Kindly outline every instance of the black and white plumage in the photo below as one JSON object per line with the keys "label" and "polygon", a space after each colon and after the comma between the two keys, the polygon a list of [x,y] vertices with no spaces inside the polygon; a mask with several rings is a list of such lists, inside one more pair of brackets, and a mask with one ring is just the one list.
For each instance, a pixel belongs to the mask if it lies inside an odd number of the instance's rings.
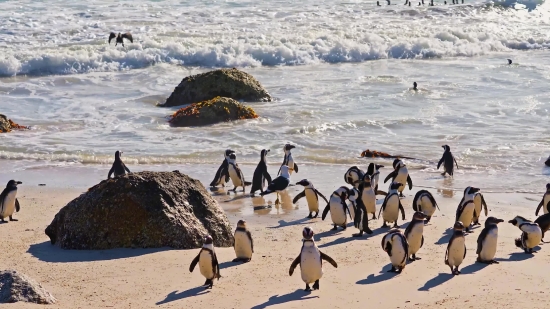
{"label": "black and white plumage", "polygon": [[[323,198],[328,205],[329,202],[325,196],[320,192],[313,186],[312,182],[306,179],[304,179],[296,183],[296,185],[300,185],[304,187],[304,190],[294,197],[293,204],[296,204],[301,198],[305,197],[308,205],[309,213],[308,218],[315,218],[318,216],[320,207],[319,206],[319,197]],[[315,212],[315,216],[312,215],[313,212]]]}
{"label": "black and white plumage", "polygon": [[236,191],[238,187],[242,187],[244,193],[246,189],[246,186],[251,186],[251,183],[246,181],[243,173],[236,161],[236,154],[232,152],[229,156],[228,163],[228,169],[230,177],[231,180],[234,186],[235,187],[231,190],[228,191],[232,191],[236,193]]}
{"label": "black and white plumage", "polygon": [[346,172],[344,178],[345,182],[350,185],[356,188],[358,188],[359,184],[359,182],[363,177],[365,173],[364,172],[364,171],[360,169],[356,166],[351,166]]}
{"label": "black and white plumage", "polygon": [[470,228],[473,218],[477,215],[475,212],[475,204],[473,200],[469,200],[458,206],[456,213],[455,220],[463,223],[466,232],[471,233],[473,232]]}
{"label": "black and white plumage", "polygon": [[475,225],[481,225],[479,222],[479,218],[481,215],[483,209],[486,217],[487,215],[488,217],[488,208],[482,193],[478,191],[474,195],[473,201],[474,201],[475,208],[475,212],[472,220],[472,224]]}
{"label": "black and white plumage", "polygon": [[453,233],[449,241],[445,255],[445,264],[449,266],[453,275],[458,275],[461,273],[458,268],[465,258],[466,252],[464,228],[465,225],[462,222],[456,221],[453,227]]}
{"label": "black and white plumage", "polygon": [[228,167],[228,162],[230,153],[231,154],[236,152],[230,149],[226,149],[224,153],[224,160],[218,169],[214,178],[210,184],[211,187],[215,187],[219,185],[223,187],[225,186],[225,183],[229,182],[230,178]]}
{"label": "black and white plumage", "polygon": [[425,214],[419,211],[417,211],[413,214],[413,218],[405,230],[404,234],[406,238],[409,245],[409,260],[413,261],[421,259],[415,255],[423,245],[424,241],[423,231],[424,227],[424,221],[427,217]]}
{"label": "black and white plumage", "polygon": [[535,253],[538,252],[533,249],[538,245],[539,245],[542,239],[542,231],[540,227],[537,223],[534,223],[529,220],[521,216],[517,216],[508,222],[519,228],[523,232],[520,238],[515,239],[515,243],[517,247],[523,249],[525,253]]}
{"label": "black and white plumage", "polygon": [[537,206],[535,215],[538,216],[539,212],[541,208],[543,209],[543,213],[546,214],[550,212],[550,184],[549,182],[546,186],[546,191],[543,196],[541,201]]}
{"label": "black and white plumage", "polygon": [[322,220],[326,220],[325,219],[330,210],[332,222],[334,226],[332,230],[336,230],[339,225],[344,231],[347,227],[347,215],[349,214],[351,220],[353,220],[350,211],[346,202],[350,194],[350,191],[347,187],[343,186],[333,192],[329,199],[329,202],[324,209],[322,215]]}
{"label": "black and white plumage", "polygon": [[275,192],[277,194],[277,198],[275,202],[276,205],[280,204],[279,199],[279,192],[283,191],[287,189],[290,183],[290,177],[289,170],[288,166],[284,165],[280,167],[280,176],[272,180],[272,181],[268,186],[266,190],[259,194],[262,196]]}
{"label": "black and white plumage", "polygon": [[513,63],[512,59],[507,59],[508,63],[508,65],[511,65]]}
{"label": "black and white plumage", "polygon": [[375,176],[367,173],[359,183],[358,191],[363,205],[367,211],[366,215],[368,214],[372,214],[372,219],[376,219],[376,193],[373,187],[374,178]]}
{"label": "black and white plumage", "polygon": [[267,154],[270,150],[263,149],[261,152],[261,159],[256,168],[254,172],[253,177],[250,193],[252,194],[259,190],[262,192],[265,185],[271,183],[272,179],[267,169],[267,160],[266,158]]}
{"label": "black and white plumage", "polygon": [[383,250],[387,253],[390,258],[391,263],[393,267],[387,272],[392,272],[401,273],[404,268],[405,268],[409,254],[409,245],[405,236],[397,229],[391,229],[382,239],[382,246]]}
{"label": "black and white plumage", "polygon": [[384,222],[382,226],[384,228],[388,228],[387,223],[392,222],[394,223],[394,228],[398,227],[397,223],[399,215],[400,210],[402,215],[402,220],[405,220],[405,212],[398,195],[398,188],[403,185],[397,182],[393,182],[390,186],[390,189],[387,196],[385,198],[381,207],[379,211],[379,218],[382,212],[382,218]]}
{"label": "black and white plumage", "polygon": [[450,146],[446,145],[441,146],[444,148],[444,152],[439,162],[438,163],[437,168],[438,170],[443,163],[444,170],[442,174],[444,176],[446,173],[453,177],[454,169],[454,165],[458,170],[458,165],[455,158],[454,157],[450,150]]}
{"label": "black and white plumage", "polygon": [[197,264],[199,264],[200,272],[207,279],[203,285],[207,288],[213,288],[214,279],[219,279],[221,278],[218,260],[214,248],[212,236],[208,235],[204,238],[203,246],[199,253],[193,260],[188,271],[192,272]]}
{"label": "black and white plumage", "polygon": [[545,233],[550,229],[550,213],[546,213],[538,217],[534,222],[534,223],[538,224],[542,232],[541,239],[543,241]]}
{"label": "black and white plumage", "polygon": [[237,227],[234,234],[234,249],[236,257],[232,262],[243,262],[245,263],[250,261],[254,250],[253,241],[251,233],[247,228],[245,220],[238,220]]}
{"label": "black and white plumage", "polygon": [[395,159],[393,163],[394,167],[394,171],[387,175],[384,181],[385,184],[390,178],[392,180],[392,184],[396,182],[401,184],[398,190],[399,192],[399,196],[401,197],[405,196],[402,193],[405,187],[405,183],[407,183],[409,187],[409,190],[412,190],[413,184],[407,168],[405,164],[400,159]]}
{"label": "black and white plumage", "polygon": [[385,166],[377,164],[371,163],[370,163],[365,174],[366,174],[370,175],[371,181],[371,186],[372,186],[375,193],[375,194],[380,195],[387,195],[387,193],[383,191],[378,190],[379,179],[380,175],[380,168],[382,168]]}
{"label": "black and white plumage", "polygon": [[478,237],[477,242],[477,246],[476,253],[478,256],[476,261],[480,263],[491,264],[499,264],[494,258],[496,253],[498,242],[498,223],[505,221],[494,217],[488,217],[485,222],[485,226]]}
{"label": "black and white plumage", "polygon": [[122,152],[116,150],[115,155],[115,159],[110,170],[108,174],[108,179],[110,179],[112,174],[114,173],[115,178],[126,174],[126,172],[131,173],[130,171],[122,161],[121,158]]}
{"label": "black and white plumage", "polygon": [[17,186],[22,183],[21,181],[9,180],[5,188],[0,194],[0,221],[5,224],[5,218],[9,217],[9,221],[18,221],[17,219],[13,219],[13,212],[20,212],[20,205],[18,200],[16,196],[17,194]]}
{"label": "black and white plumage", "polygon": [[133,38],[131,34],[129,32],[121,34],[122,33],[118,33],[118,35],[113,32],[111,32],[108,41],[110,45],[112,39],[116,37],[116,41],[115,46],[120,43],[124,48],[124,41],[122,40],[126,39],[133,43]]}
{"label": "black and white plumage", "polygon": [[361,237],[364,232],[368,234],[373,234],[372,230],[368,227],[368,213],[367,209],[364,204],[362,199],[362,195],[360,191],[354,188],[350,189],[350,195],[348,198],[352,204],[352,206],[355,209],[353,218],[354,222],[354,226],[359,230],[360,233],[352,234],[353,237]]}
{"label": "black and white plumage", "polygon": [[426,224],[430,221],[432,216],[436,209],[439,209],[438,205],[433,196],[429,191],[425,190],[420,190],[415,194],[412,205],[414,211],[419,211],[425,214],[426,216],[425,222]]}
{"label": "black and white plumage", "polygon": [[[283,148],[284,152],[284,157],[283,162],[281,166],[287,166],[289,170],[289,174],[290,176],[294,170],[297,174],[298,172],[298,166],[295,162],[292,156],[291,151],[292,149],[297,148],[293,145],[289,144],[285,144]],[[279,174],[278,172],[279,176],[281,172],[281,169],[279,169]]]}

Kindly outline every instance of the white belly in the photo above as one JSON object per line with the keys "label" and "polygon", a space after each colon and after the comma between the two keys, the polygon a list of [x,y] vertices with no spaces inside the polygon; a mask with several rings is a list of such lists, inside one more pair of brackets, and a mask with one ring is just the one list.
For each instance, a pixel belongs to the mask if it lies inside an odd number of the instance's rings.
{"label": "white belly", "polygon": [[252,245],[246,233],[242,231],[236,231],[234,236],[235,240],[235,244],[234,248],[235,252],[237,258],[243,258],[250,259],[252,256]]}
{"label": "white belly", "polygon": [[341,226],[346,225],[347,221],[347,217],[343,206],[340,202],[340,201],[336,202],[330,201],[330,212],[332,221],[335,225],[339,225]]}
{"label": "white belly", "polygon": [[305,189],[305,195],[307,202],[309,211],[312,212],[314,211],[317,212],[319,211],[319,202],[316,197],[316,195],[314,191],[310,189]]}
{"label": "white belly", "polygon": [[490,261],[494,259],[496,252],[497,248],[498,234],[498,230],[497,228],[493,228],[486,236],[484,241],[482,243],[482,249],[480,253],[479,254],[479,258],[484,261]]}
{"label": "white belly", "polygon": [[422,239],[424,224],[422,223],[417,223],[413,228],[409,234],[408,233],[407,239],[409,246],[409,254],[416,254],[420,248],[422,243]]}
{"label": "white belly", "polygon": [[289,155],[287,165],[289,169],[289,174],[293,174],[292,173],[294,170],[294,163],[293,159],[291,155]]}
{"label": "white belly", "polygon": [[372,188],[376,188],[377,184],[378,186],[379,178],[380,174],[376,174],[373,178],[372,184]]}
{"label": "white belly", "polygon": [[394,195],[387,201],[386,206],[382,213],[383,219],[386,222],[396,222],[398,218],[399,208],[399,197],[396,195]]}
{"label": "white belly", "polygon": [[17,190],[12,190],[14,191],[9,192],[4,200],[2,207],[0,211],[0,217],[2,218],[6,218],[10,216],[14,213],[15,209],[15,202],[16,198]]}
{"label": "white belly", "polygon": [[201,274],[207,279],[214,279],[215,275],[215,273],[212,267],[212,258],[211,254],[207,251],[206,250],[202,250],[200,254],[199,262],[199,266]]}
{"label": "white belly", "polygon": [[460,220],[463,224],[465,228],[468,228],[470,225],[473,219],[474,207],[474,205],[470,203],[462,212],[462,213],[459,218],[459,222]]}
{"label": "white belly", "polygon": [[355,218],[355,208],[356,204],[352,203],[347,203],[351,218]]}
{"label": "white belly", "polygon": [[465,248],[465,238],[463,237],[459,237],[454,239],[448,253],[448,259],[449,265],[453,267],[458,266],[461,264],[464,258]]}
{"label": "white belly", "polygon": [[303,247],[301,254],[301,264],[300,262],[302,280],[307,284],[313,283],[321,278],[323,274],[320,253],[317,247],[312,246],[310,247]]}
{"label": "white belly", "polygon": [[406,254],[404,246],[399,239],[401,238],[399,237],[394,237],[394,240],[392,245],[392,249],[391,251],[392,255],[390,258],[390,260],[393,266],[400,267],[404,267],[406,263],[407,259],[406,258]]}
{"label": "white belly", "polygon": [[476,212],[477,216],[473,218],[477,218],[481,217],[482,206],[481,197],[480,195],[475,195],[474,200],[475,210],[475,214]]}
{"label": "white belly", "polygon": [[431,217],[434,213],[436,209],[435,205],[433,205],[430,199],[425,195],[423,195],[420,199],[420,204],[422,212],[426,215]]}
{"label": "white belly", "polygon": [[407,185],[408,172],[407,168],[401,168],[398,173],[397,177],[395,178],[394,182],[398,182],[402,184],[398,189],[399,192],[401,192],[404,190],[406,183]]}
{"label": "white belly", "polygon": [[376,196],[372,188],[368,189],[370,190],[363,190],[362,195],[362,200],[369,214],[373,214],[376,213]]}
{"label": "white belly", "polygon": [[538,232],[533,232],[528,234],[528,237],[525,243],[526,247],[526,248],[531,249],[539,245],[542,239],[542,234],[540,230],[540,228]]}
{"label": "white belly", "polygon": [[239,176],[240,176],[236,169],[231,165],[229,167],[229,174],[231,179],[234,186],[239,187],[237,186],[242,186],[242,182]]}
{"label": "white belly", "polygon": [[543,208],[542,206],[544,214],[548,213],[549,211],[548,206],[547,208],[549,201],[550,203],[550,194],[546,194],[544,197]]}

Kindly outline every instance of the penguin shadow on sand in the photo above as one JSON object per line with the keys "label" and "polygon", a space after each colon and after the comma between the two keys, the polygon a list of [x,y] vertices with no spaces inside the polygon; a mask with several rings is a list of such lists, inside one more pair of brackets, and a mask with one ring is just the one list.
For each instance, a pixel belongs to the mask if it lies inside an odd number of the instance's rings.
{"label": "penguin shadow on sand", "polygon": [[315,298],[320,298],[317,296],[308,296],[312,292],[307,292],[301,289],[292,292],[287,294],[281,295],[276,295],[272,296],[265,302],[261,304],[255,306],[250,309],[261,309],[276,305],[284,304],[290,302],[294,301],[305,300]]}
{"label": "penguin shadow on sand", "polygon": [[[344,244],[349,242],[358,241],[364,241],[369,240],[373,237],[375,237],[379,235],[387,233],[390,229],[384,228],[375,228],[376,229],[372,230],[373,234],[368,234],[364,233],[361,237],[349,237],[347,236],[338,238],[329,242],[320,245],[317,247],[322,248],[337,245]],[[369,221],[369,226],[370,224],[373,221]],[[406,228],[407,223],[403,228]],[[354,230],[353,224],[351,228],[353,228]]]}
{"label": "penguin shadow on sand", "polygon": [[203,295],[210,293],[210,290],[204,288],[206,287],[203,286],[198,286],[200,287],[195,287],[185,291],[181,292],[174,291],[170,293],[166,296],[164,300],[157,302],[156,305],[160,305],[180,300],[185,299],[191,297]]}
{"label": "penguin shadow on sand", "polygon": [[[447,273],[440,273],[435,277],[427,281],[423,286],[418,289],[420,291],[428,291],[433,288],[443,284],[451,279],[456,276],[449,272]],[[459,275],[461,276],[469,274],[473,274],[491,265],[488,264],[480,263],[474,262],[474,263],[464,267],[460,269],[461,274]]]}
{"label": "penguin shadow on sand", "polygon": [[310,218],[304,218],[292,221],[279,220],[278,223],[280,225],[276,226],[271,226],[265,227],[271,229],[275,229],[289,226],[298,225],[304,225],[308,223],[309,223],[310,220],[314,220]]}
{"label": "penguin shadow on sand", "polygon": [[392,268],[392,264],[390,263],[383,267],[383,268],[379,273],[378,275],[372,274],[368,275],[367,278],[357,281],[356,284],[363,285],[369,285],[379,283],[390,279],[400,274],[393,272],[387,272]]}
{"label": "penguin shadow on sand", "polygon": [[453,233],[453,228],[447,228],[439,240],[434,243],[434,244],[439,245],[448,244],[449,241]]}
{"label": "penguin shadow on sand", "polygon": [[[529,253],[519,252],[510,253],[507,259],[501,258],[495,258],[496,261],[501,262],[514,262],[523,261],[534,257],[537,254]],[[541,249],[539,245],[533,249],[537,251]]]}

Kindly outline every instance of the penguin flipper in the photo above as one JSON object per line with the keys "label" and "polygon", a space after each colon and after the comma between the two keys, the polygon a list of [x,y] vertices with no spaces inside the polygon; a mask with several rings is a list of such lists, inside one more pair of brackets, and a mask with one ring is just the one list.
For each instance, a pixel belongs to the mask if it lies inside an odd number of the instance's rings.
{"label": "penguin flipper", "polygon": [[409,174],[407,177],[407,182],[409,186],[409,189],[412,190],[413,185],[412,180]]}
{"label": "penguin flipper", "polygon": [[351,212],[347,204],[347,203],[344,202],[343,205],[344,203],[343,207],[344,205],[344,211],[348,211],[347,212],[350,218],[350,220],[354,220],[351,216]]}
{"label": "penguin flipper", "polygon": [[296,204],[298,200],[304,197],[305,197],[305,190],[299,193],[299,194],[295,196],[292,202],[294,203],[292,204]]}
{"label": "penguin flipper", "polygon": [[337,264],[331,257],[320,251],[319,250],[321,257],[321,259],[326,261],[330,263],[330,264],[336,268],[338,267]]}
{"label": "penguin flipper", "polygon": [[478,235],[477,244],[476,254],[478,254],[479,255],[481,253],[483,240],[485,239],[489,231],[489,229],[488,228],[484,228],[481,232],[479,236]]}
{"label": "penguin flipper", "polygon": [[247,237],[248,237],[251,244],[251,250],[253,254],[254,252],[254,246],[252,236],[251,237],[251,232],[247,230],[246,233]]}
{"label": "penguin flipper", "polygon": [[424,190],[419,190],[415,195],[413,199],[412,206],[413,210],[415,211],[419,211],[418,208],[418,204],[417,206],[418,201],[421,197],[421,194],[422,196]]}
{"label": "penguin flipper", "polygon": [[[224,161],[220,166],[217,171],[214,178],[210,184],[210,186],[216,186],[220,178],[226,175],[223,173],[224,169],[224,164],[226,167],[227,163],[224,159]],[[230,179],[226,179],[226,182],[230,181],[228,180]]]}
{"label": "penguin flipper", "polygon": [[20,210],[20,205],[18,200],[16,197],[15,202],[15,206],[16,212],[19,212]]}
{"label": "penguin flipper", "polygon": [[388,193],[384,191],[380,190],[376,190],[376,195],[382,195],[387,196]]}
{"label": "penguin flipper", "polygon": [[266,168],[263,173],[264,178],[266,179],[267,183],[271,183],[272,181],[272,179]]}
{"label": "penguin flipper", "polygon": [[212,253],[212,267],[215,271],[216,275],[214,276],[219,280],[221,277],[219,266],[219,265],[216,254],[212,250],[211,255]]}
{"label": "penguin flipper", "polygon": [[330,203],[328,203],[324,209],[322,215],[322,220],[324,221],[327,215],[330,210]]}
{"label": "penguin flipper", "polygon": [[459,168],[456,160],[454,156],[452,156],[452,157],[457,169]]}
{"label": "penguin flipper", "polygon": [[539,204],[538,205],[536,209],[535,215],[538,216],[538,214],[540,210],[543,205],[544,201],[544,196],[543,198]]}
{"label": "penguin flipper", "polygon": [[402,205],[400,199],[399,202],[399,208],[402,214],[402,220],[405,220],[405,211],[403,206]]}
{"label": "penguin flipper", "polygon": [[384,200],[382,205],[379,210],[378,218],[380,218],[380,216],[382,212],[386,207],[387,201],[389,196],[387,194]]}
{"label": "penguin flipper", "polygon": [[422,248],[424,241],[424,236],[422,235],[420,248]]}
{"label": "penguin flipper", "polygon": [[131,173],[131,172],[126,166],[123,162],[122,164],[123,166],[126,171],[126,172]]}
{"label": "penguin flipper", "polygon": [[394,171],[387,175],[385,179],[384,178],[384,183],[386,183],[391,177],[392,179],[396,177],[396,172],[394,169]]}
{"label": "penguin flipper", "polygon": [[110,179],[112,174],[114,173],[114,164],[109,171],[108,175],[108,179]]}
{"label": "penguin flipper", "polygon": [[298,264],[299,266],[301,259],[301,252],[298,256],[292,263],[289,270],[289,276],[293,276],[292,275],[294,271]]}
{"label": "penguin flipper", "polygon": [[484,206],[485,216],[488,216],[488,210],[487,205],[482,194],[480,194],[482,204],[483,208]]}
{"label": "penguin flipper", "polygon": [[316,189],[315,188],[315,192],[325,200],[325,202],[329,203],[326,197]]}
{"label": "penguin flipper", "polygon": [[390,258],[392,255],[392,245],[388,242],[387,241],[385,248],[385,250]]}
{"label": "penguin flipper", "polygon": [[439,161],[437,167],[437,169],[439,169],[444,160],[445,156],[443,155],[441,159]]}
{"label": "penguin flipper", "polygon": [[435,200],[435,199],[432,194],[427,191],[425,192],[428,192],[428,197],[433,205],[437,207],[438,210],[440,210],[436,201]]}
{"label": "penguin flipper", "polygon": [[298,167],[296,163],[294,163],[294,169],[297,174],[298,172]]}
{"label": "penguin flipper", "polygon": [[200,257],[200,251],[199,253],[193,260],[190,265],[189,270],[190,272],[194,272],[193,271],[195,267],[199,261]]}

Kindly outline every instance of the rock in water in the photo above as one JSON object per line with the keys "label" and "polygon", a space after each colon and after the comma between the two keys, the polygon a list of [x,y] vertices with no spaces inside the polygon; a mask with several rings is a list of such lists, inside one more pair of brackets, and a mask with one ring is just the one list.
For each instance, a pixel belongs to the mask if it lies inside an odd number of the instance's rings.
{"label": "rock in water", "polygon": [[0,271],[0,303],[6,303],[25,302],[41,304],[54,304],[57,300],[38,283],[34,280],[21,273],[14,270],[8,270],[4,271]]}
{"label": "rock in water", "polygon": [[233,99],[224,97],[216,97],[214,99],[197,103],[194,103],[186,107],[180,109],[172,115],[169,121],[172,126],[181,127],[207,125],[222,122],[243,119],[249,119],[258,118],[258,116],[252,108],[243,105]]}
{"label": "rock in water", "polygon": [[159,106],[166,107],[176,106],[210,100],[216,97],[228,97],[236,100],[251,101],[272,101],[271,96],[253,76],[237,69],[221,69],[191,76],[185,77],[172,93],[165,103]]}
{"label": "rock in water", "polygon": [[28,127],[22,126],[15,123],[11,120],[7,118],[8,117],[0,113],[0,133],[5,133],[9,132],[13,129],[28,129]]}
{"label": "rock in water", "polygon": [[103,181],[62,208],[45,231],[52,244],[65,249],[97,249],[170,247],[184,249],[198,248],[202,246],[202,238],[207,234],[213,236],[215,247],[228,247],[233,245],[233,236],[229,221],[221,208],[200,182],[176,171],[172,172],[148,172],[130,173],[117,178]]}

